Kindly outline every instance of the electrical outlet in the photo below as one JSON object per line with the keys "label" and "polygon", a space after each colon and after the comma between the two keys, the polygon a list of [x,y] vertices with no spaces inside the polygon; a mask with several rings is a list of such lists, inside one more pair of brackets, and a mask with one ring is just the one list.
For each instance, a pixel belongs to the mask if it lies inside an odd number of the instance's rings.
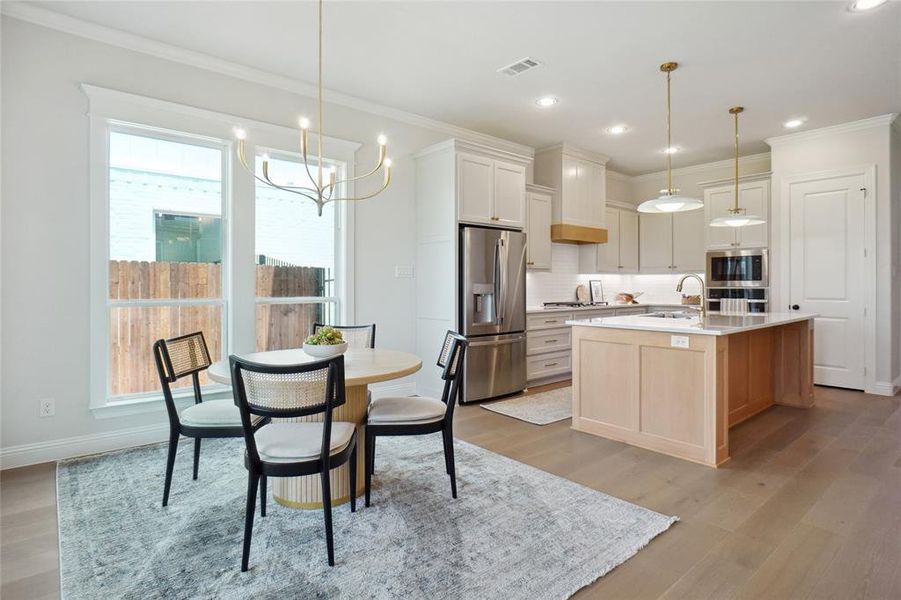
{"label": "electrical outlet", "polygon": [[51,398],[39,400],[39,417],[51,417],[55,415],[55,400]]}
{"label": "electrical outlet", "polygon": [[689,337],[687,336],[671,335],[671,347],[680,348],[686,348],[686,349],[690,347],[689,342]]}
{"label": "electrical outlet", "polygon": [[395,265],[395,278],[414,278],[414,269],[412,265]]}

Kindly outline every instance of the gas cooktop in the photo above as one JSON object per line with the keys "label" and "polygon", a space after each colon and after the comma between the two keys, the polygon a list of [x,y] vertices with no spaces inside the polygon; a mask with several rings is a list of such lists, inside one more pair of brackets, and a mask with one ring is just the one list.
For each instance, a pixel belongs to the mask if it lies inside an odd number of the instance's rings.
{"label": "gas cooktop", "polygon": [[545,308],[566,307],[579,307],[602,306],[608,305],[608,302],[592,303],[583,303],[576,301],[562,301],[558,302],[544,302],[543,305]]}

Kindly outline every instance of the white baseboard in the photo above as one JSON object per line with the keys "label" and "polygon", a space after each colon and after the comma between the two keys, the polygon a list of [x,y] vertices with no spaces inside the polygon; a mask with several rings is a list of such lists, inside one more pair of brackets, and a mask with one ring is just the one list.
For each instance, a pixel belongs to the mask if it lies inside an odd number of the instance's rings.
{"label": "white baseboard", "polygon": [[890,397],[896,394],[901,386],[901,381],[897,380],[893,383],[889,382],[876,382],[870,387],[865,390],[866,393],[877,395],[888,396]]}
{"label": "white baseboard", "polygon": [[168,440],[169,424],[167,422],[154,425],[72,437],[8,447],[0,449],[0,468],[5,469],[55,461],[153,443]]}

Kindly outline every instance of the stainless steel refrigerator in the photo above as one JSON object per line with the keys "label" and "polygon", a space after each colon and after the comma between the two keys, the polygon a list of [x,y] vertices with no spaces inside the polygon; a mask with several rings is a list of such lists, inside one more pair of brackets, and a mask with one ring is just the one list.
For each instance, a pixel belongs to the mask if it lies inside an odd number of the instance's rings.
{"label": "stainless steel refrigerator", "polygon": [[518,392],[526,388],[526,294],[525,285],[526,263],[526,234],[516,231],[467,226],[460,229],[460,277],[459,320],[461,333],[469,339],[464,365],[463,402],[474,402]]}

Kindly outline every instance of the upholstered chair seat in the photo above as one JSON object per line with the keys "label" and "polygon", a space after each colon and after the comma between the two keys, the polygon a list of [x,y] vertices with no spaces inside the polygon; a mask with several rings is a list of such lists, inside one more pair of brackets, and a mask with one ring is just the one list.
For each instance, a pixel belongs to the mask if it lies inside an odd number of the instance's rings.
{"label": "upholstered chair seat", "polygon": [[446,404],[440,400],[423,397],[383,397],[372,400],[368,413],[368,422],[374,424],[393,424],[426,423],[441,420],[445,415],[447,408]]}
{"label": "upholstered chair seat", "polygon": [[[318,458],[322,450],[323,434],[323,422],[302,422],[300,423],[272,423],[258,430],[254,436],[260,459],[266,462],[288,462]],[[354,433],[355,427],[353,423],[336,421],[332,423],[330,441],[330,454],[335,454],[346,448]]]}
{"label": "upholstered chair seat", "polygon": [[180,413],[180,420],[182,425],[193,427],[241,427],[241,419],[239,410],[232,400],[210,400],[187,407]]}

